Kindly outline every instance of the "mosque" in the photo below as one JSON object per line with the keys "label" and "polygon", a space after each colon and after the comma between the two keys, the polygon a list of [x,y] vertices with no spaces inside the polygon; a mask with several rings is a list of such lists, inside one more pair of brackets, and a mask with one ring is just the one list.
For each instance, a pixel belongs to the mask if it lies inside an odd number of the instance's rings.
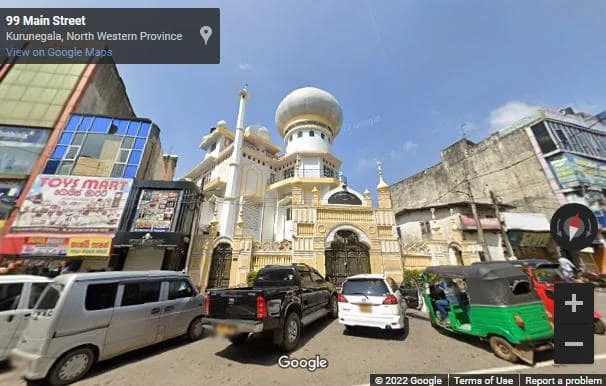
{"label": "mosque", "polygon": [[187,264],[190,275],[204,289],[209,288],[246,285],[248,273],[269,265],[307,264],[338,285],[348,276],[363,273],[384,273],[399,282],[402,278],[402,264],[389,187],[383,179],[380,162],[377,195],[378,205],[374,207],[370,191],[360,193],[349,186],[340,171],[341,161],[331,152],[344,120],[341,106],[331,94],[312,86],[294,90],[283,99],[276,109],[275,123],[284,141],[285,151],[271,141],[269,129],[260,125],[244,126],[249,93],[246,87],[239,92],[240,102],[235,130],[229,128],[225,121],[219,121],[202,140],[200,147],[206,154],[203,160],[183,177],[198,184],[204,195],[204,202],[199,212],[197,230],[194,234]]}

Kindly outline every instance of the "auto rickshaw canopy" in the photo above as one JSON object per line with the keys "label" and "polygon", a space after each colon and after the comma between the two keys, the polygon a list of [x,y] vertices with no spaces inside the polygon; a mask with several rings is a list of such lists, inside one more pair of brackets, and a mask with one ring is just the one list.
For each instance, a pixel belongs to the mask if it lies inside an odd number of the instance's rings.
{"label": "auto rickshaw canopy", "polygon": [[432,274],[451,279],[458,278],[465,280],[466,290],[470,305],[514,305],[540,301],[531,284],[528,277],[524,271],[508,262],[481,262],[466,266],[437,266],[429,267],[425,270],[425,274]]}

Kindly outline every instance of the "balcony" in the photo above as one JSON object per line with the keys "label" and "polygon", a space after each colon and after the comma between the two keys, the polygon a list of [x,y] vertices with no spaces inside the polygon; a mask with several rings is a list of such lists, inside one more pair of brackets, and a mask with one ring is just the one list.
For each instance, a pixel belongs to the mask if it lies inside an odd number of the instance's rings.
{"label": "balcony", "polygon": [[[314,168],[300,168],[297,178],[337,178],[339,174],[339,171],[326,167],[322,169]],[[277,183],[281,181],[295,177],[295,171],[294,167],[292,167],[287,169],[271,174],[269,181],[269,185]]]}

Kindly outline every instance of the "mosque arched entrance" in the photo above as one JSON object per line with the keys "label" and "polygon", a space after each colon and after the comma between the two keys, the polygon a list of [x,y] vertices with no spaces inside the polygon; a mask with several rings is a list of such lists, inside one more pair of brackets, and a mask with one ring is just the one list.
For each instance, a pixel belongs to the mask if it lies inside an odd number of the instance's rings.
{"label": "mosque arched entrance", "polygon": [[360,241],[357,234],[350,230],[338,230],[333,240],[325,251],[326,277],[334,284],[338,286],[348,277],[353,275],[371,273],[369,247]]}
{"label": "mosque arched entrance", "polygon": [[213,251],[207,288],[224,288],[229,287],[231,269],[232,253],[232,248],[230,244],[226,243],[219,243]]}

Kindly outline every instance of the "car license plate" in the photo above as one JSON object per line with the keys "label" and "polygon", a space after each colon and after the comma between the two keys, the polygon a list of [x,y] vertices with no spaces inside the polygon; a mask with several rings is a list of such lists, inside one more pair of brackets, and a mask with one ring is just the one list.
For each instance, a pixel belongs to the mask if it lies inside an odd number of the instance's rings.
{"label": "car license plate", "polygon": [[217,333],[221,335],[226,336],[234,335],[236,331],[234,326],[227,325],[223,324],[218,324],[215,329]]}
{"label": "car license plate", "polygon": [[358,306],[360,307],[359,308],[360,312],[367,313],[371,313],[372,311],[371,305],[369,304],[362,304]]}

